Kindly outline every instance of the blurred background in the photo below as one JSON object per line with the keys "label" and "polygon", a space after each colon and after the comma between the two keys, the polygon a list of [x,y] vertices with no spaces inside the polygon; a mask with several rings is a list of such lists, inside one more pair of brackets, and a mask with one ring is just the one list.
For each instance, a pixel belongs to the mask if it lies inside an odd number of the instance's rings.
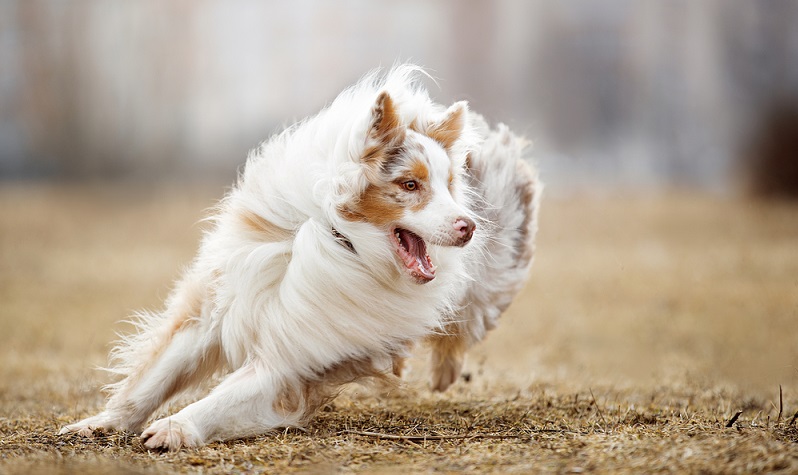
{"label": "blurred background", "polygon": [[317,111],[368,70],[403,60],[418,62],[439,79],[440,87],[430,85],[433,97],[444,103],[464,98],[492,121],[503,121],[532,139],[547,182],[557,190],[603,187],[652,190],[676,186],[732,193],[751,187],[769,194],[798,194],[798,3],[790,0],[751,2],[740,0],[604,1],[458,0],[323,1],[189,0],[129,2],[94,0],[3,0],[0,11],[0,179],[27,179],[218,180],[228,183],[250,149],[284,125]]}
{"label": "blurred background", "polygon": [[427,68],[440,81],[428,84],[432,97],[445,104],[465,98],[492,122],[504,122],[534,141],[535,158],[547,187],[541,213],[538,252],[530,281],[495,333],[474,353],[467,370],[487,395],[502,382],[519,389],[539,382],[572,383],[578,391],[595,384],[693,384],[700,392],[722,382],[772,395],[780,383],[798,406],[798,201],[798,150],[798,1],[654,0],[445,0],[296,0],[291,2],[260,0],[0,0],[0,399],[30,405],[61,386],[98,399],[99,376],[90,368],[104,363],[110,341],[132,309],[159,308],[180,268],[191,260],[203,228],[196,223],[232,183],[249,150],[286,125],[316,112],[370,69],[409,59]]}

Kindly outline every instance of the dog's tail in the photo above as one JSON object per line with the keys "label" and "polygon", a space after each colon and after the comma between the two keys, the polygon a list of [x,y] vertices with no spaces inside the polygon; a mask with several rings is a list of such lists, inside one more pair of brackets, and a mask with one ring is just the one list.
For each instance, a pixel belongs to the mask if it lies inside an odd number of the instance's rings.
{"label": "dog's tail", "polygon": [[469,183],[475,194],[473,208],[481,222],[482,240],[481,253],[472,262],[469,270],[474,279],[471,283],[462,301],[463,305],[457,320],[469,327],[467,332],[472,343],[481,340],[487,331],[495,327],[498,318],[506,309],[523,286],[527,278],[535,252],[535,239],[538,227],[538,212],[543,186],[538,178],[538,174],[527,154],[529,144],[527,140],[512,133],[506,125],[500,124],[492,131],[481,116],[475,116],[476,123],[486,137],[481,149],[469,155],[467,162],[467,172]]}

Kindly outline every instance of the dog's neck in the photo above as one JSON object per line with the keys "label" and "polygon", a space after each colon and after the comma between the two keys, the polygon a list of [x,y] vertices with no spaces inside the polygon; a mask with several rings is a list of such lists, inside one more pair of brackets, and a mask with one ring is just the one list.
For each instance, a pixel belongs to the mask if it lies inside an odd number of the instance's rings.
{"label": "dog's neck", "polygon": [[347,248],[352,252],[356,254],[357,253],[351,241],[342,234],[337,230],[335,228],[331,228],[332,234],[339,243],[343,246]]}

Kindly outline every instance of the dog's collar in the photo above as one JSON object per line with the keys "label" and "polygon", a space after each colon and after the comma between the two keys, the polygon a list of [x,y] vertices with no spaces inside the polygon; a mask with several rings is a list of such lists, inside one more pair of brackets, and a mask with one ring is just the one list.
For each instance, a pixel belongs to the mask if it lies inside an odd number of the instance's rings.
{"label": "dog's collar", "polygon": [[337,230],[335,228],[331,228],[332,235],[333,235],[338,243],[347,248],[352,252],[356,254],[357,253],[351,241],[342,234]]}

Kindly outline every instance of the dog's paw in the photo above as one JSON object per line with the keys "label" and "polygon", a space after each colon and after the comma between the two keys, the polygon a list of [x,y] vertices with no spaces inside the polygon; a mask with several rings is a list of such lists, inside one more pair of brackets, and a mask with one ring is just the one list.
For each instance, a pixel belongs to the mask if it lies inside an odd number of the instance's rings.
{"label": "dog's paw", "polygon": [[58,435],[76,434],[80,436],[91,438],[94,434],[95,430],[99,430],[103,431],[108,430],[115,429],[117,425],[116,421],[104,412],[94,416],[90,417],[73,424],[62,427],[58,433]]}
{"label": "dog's paw", "polygon": [[156,421],[147,429],[142,433],[141,438],[144,445],[147,449],[168,450],[174,451],[184,448],[191,448],[203,445],[203,440],[194,426],[190,422],[181,420],[173,416]]}
{"label": "dog's paw", "polygon": [[431,380],[431,389],[435,391],[443,392],[457,380],[463,368],[463,358],[450,354],[437,360],[433,366]]}
{"label": "dog's paw", "polygon": [[462,368],[462,364],[459,364],[450,360],[447,360],[440,366],[434,369],[431,380],[431,389],[435,391],[443,392],[457,380]]}

